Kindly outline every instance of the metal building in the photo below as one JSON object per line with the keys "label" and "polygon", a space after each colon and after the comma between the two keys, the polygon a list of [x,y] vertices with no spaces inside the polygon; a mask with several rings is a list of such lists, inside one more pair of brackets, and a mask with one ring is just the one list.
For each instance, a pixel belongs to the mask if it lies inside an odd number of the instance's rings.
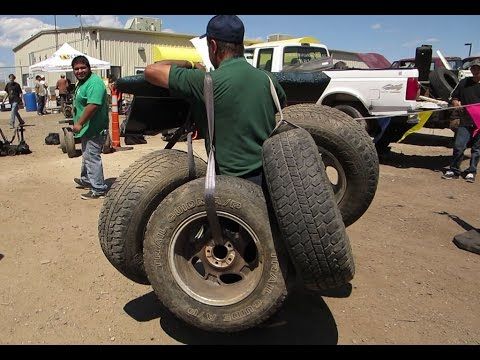
{"label": "metal building", "polygon": [[[143,26],[147,21],[140,21],[136,17],[127,23],[128,29],[93,26],[86,26],[75,28],[66,28],[54,30],[43,30],[32,36],[14,48],[15,66],[17,81],[24,86],[31,86],[33,74],[29,74],[29,66],[46,59],[52,55],[62,44],[66,42],[76,49],[92,57],[110,62],[111,69],[96,72],[101,76],[106,77],[110,72],[117,77],[132,75],[142,72],[147,65],[153,62],[153,53],[156,45],[183,48],[193,48],[190,39],[199,35],[162,32],[160,26],[159,19],[150,19],[150,26]],[[61,73],[45,73],[47,84],[54,85]],[[65,74],[70,80],[75,81],[72,71]]]}

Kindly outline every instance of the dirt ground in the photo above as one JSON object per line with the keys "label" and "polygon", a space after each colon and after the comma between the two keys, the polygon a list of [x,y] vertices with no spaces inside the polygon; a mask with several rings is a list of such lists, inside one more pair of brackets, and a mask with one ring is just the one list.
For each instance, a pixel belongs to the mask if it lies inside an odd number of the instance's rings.
{"label": "dirt ground", "polygon": [[[121,275],[106,259],[99,245],[97,225],[102,200],[81,200],[80,196],[85,190],[75,189],[73,178],[79,175],[81,157],[69,159],[57,146],[45,145],[44,139],[49,132],[59,132],[61,115],[54,114],[41,117],[21,110],[27,123],[25,137],[33,154],[0,158],[0,343],[7,344],[474,344],[480,344],[480,256],[457,248],[452,242],[454,235],[480,226],[480,179],[474,185],[461,180],[442,180],[440,170],[448,164],[451,153],[451,130],[426,130],[411,136],[405,144],[393,144],[391,156],[381,164],[378,190],[371,206],[361,219],[348,228],[356,264],[356,274],[349,288],[321,296],[297,289],[290,295],[280,312],[261,327],[236,334],[217,335],[193,329],[173,317],[158,302],[150,286],[136,284]],[[159,136],[147,138],[148,144],[134,146],[133,150],[103,155],[105,177],[111,182],[136,159],[165,145]],[[0,127],[9,137],[8,112],[1,112]],[[204,157],[203,142],[195,141],[196,152]],[[185,142],[175,147],[185,149]]]}

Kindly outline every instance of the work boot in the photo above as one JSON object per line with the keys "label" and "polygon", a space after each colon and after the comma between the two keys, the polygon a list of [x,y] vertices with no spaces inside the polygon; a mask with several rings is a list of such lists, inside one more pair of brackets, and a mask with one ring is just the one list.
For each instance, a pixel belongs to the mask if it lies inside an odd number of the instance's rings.
{"label": "work boot", "polygon": [[473,173],[468,173],[465,177],[465,179],[467,182],[474,183],[475,181],[475,174]]}
{"label": "work boot", "polygon": [[458,174],[457,176],[453,171],[449,170],[448,171],[447,170],[443,176],[442,174],[442,178],[445,179],[456,179],[458,178]]}
{"label": "work boot", "polygon": [[94,193],[91,189],[89,192],[81,195],[81,198],[87,200],[91,199],[95,199],[104,198],[105,196],[105,194],[103,193]]}

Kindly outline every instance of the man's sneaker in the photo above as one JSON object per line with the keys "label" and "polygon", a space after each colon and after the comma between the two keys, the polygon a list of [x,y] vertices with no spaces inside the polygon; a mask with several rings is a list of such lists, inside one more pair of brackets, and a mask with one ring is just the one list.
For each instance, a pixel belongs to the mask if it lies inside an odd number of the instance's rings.
{"label": "man's sneaker", "polygon": [[466,181],[471,183],[475,182],[475,174],[471,173],[468,173],[465,177],[465,179]]}
{"label": "man's sneaker", "polygon": [[91,199],[95,199],[104,198],[105,196],[105,194],[103,193],[95,193],[92,191],[88,191],[90,192],[81,195],[81,198],[87,200]]}
{"label": "man's sneaker", "polygon": [[456,179],[458,178],[458,174],[457,176],[453,171],[449,170],[448,171],[447,170],[443,176],[442,174],[442,178],[445,179]]}
{"label": "man's sneaker", "polygon": [[91,185],[90,184],[85,182],[81,179],[79,178],[74,178],[74,182],[78,185],[77,188],[82,189],[90,189],[91,187]]}

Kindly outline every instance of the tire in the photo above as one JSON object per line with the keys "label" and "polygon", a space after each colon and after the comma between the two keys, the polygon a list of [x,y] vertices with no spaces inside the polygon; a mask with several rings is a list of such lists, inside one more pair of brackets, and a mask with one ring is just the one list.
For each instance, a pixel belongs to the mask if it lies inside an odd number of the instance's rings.
{"label": "tire", "polygon": [[65,140],[65,131],[66,131],[63,127],[60,133],[60,147],[63,153],[65,153],[67,152]]}
{"label": "tire", "polygon": [[107,129],[107,134],[106,139],[102,148],[102,153],[104,154],[108,154],[114,152],[114,150],[112,147],[112,143],[110,134],[108,130]]}
{"label": "tire", "polygon": [[[162,200],[173,190],[190,180],[189,176],[186,152],[175,150],[166,150],[162,149],[142,157],[127,168],[115,181],[106,196],[100,213],[98,226],[100,245],[105,255],[112,265],[127,278],[141,284],[149,284],[143,265],[143,244],[145,228],[151,214]],[[206,163],[199,158],[195,157],[196,177],[204,176],[206,171]]]}
{"label": "tire", "polygon": [[205,178],[194,180],[176,189],[161,202],[150,218],[145,236],[144,260],[146,272],[156,294],[165,307],[182,320],[205,331],[228,332],[244,330],[255,326],[266,320],[279,309],[287,295],[285,270],[287,258],[277,248],[277,242],[272,235],[265,199],[259,186],[245,179],[226,176],[216,176],[216,208],[226,244],[214,246],[210,235],[204,202]]}
{"label": "tire", "polygon": [[74,135],[72,129],[67,127],[64,132],[65,136],[65,144],[66,152],[69,158],[73,158],[77,156],[75,145],[75,140]]}
{"label": "tire", "polygon": [[293,129],[274,136],[266,140],[263,145],[263,164],[265,177],[274,211],[281,233],[296,269],[306,287],[313,290],[319,290],[339,287],[349,282],[354,277],[354,262],[349,240],[326,171],[314,140],[305,129]]}
{"label": "tire", "polygon": [[[354,119],[364,117],[364,116],[355,106],[346,104],[340,104],[333,107],[345,113]],[[359,120],[354,120],[356,121],[368,132],[366,133],[371,133],[368,124],[369,123],[365,120],[361,119]]]}
{"label": "tire", "polygon": [[[370,205],[376,192],[379,176],[379,167],[378,156],[371,138],[361,127],[358,123],[352,122],[350,117],[337,109],[315,104],[299,104],[283,108],[284,118],[307,130],[313,138],[318,148],[334,191],[336,200],[341,213],[345,226],[351,225],[363,215]],[[279,131],[291,129],[290,125],[286,124],[279,127]]]}
{"label": "tire", "polygon": [[453,90],[459,82],[457,76],[451,71],[444,68],[439,68],[430,72],[429,77],[430,85],[434,92],[437,98],[439,98],[442,100],[448,101]]}

